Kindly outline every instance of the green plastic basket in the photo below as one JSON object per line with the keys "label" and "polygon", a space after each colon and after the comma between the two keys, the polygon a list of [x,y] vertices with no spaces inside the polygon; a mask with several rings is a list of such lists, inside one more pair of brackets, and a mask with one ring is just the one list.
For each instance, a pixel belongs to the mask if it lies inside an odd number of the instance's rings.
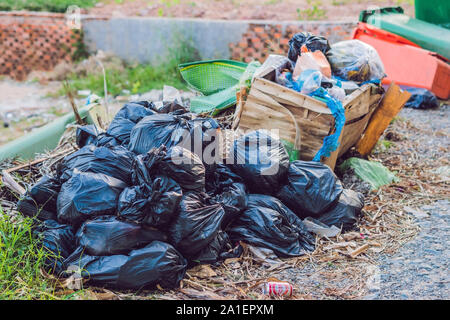
{"label": "green plastic basket", "polygon": [[185,80],[189,87],[207,96],[234,86],[238,83],[247,66],[247,64],[243,62],[228,60],[211,60],[207,61],[200,61],[182,64],[178,66],[183,79]]}

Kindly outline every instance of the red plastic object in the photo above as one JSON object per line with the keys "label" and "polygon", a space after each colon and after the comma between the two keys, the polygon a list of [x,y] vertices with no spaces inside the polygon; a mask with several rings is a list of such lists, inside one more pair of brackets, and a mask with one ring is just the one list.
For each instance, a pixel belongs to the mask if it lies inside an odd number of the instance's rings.
{"label": "red plastic object", "polygon": [[401,85],[426,88],[431,91],[438,97],[447,100],[450,96],[450,66],[447,59],[433,52],[420,48],[419,46],[404,38],[364,23],[359,22],[357,27],[353,32],[353,39],[357,39],[366,43],[374,47],[377,51],[384,65],[387,77],[383,79],[383,84],[388,84],[393,81]]}

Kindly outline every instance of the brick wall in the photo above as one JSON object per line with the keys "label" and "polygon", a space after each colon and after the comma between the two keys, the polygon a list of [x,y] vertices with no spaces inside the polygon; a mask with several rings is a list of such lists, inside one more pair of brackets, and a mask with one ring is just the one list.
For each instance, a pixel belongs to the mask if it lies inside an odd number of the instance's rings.
{"label": "brick wall", "polygon": [[305,31],[311,32],[314,34],[326,37],[330,43],[350,39],[353,28],[356,27],[356,23],[325,23],[298,23],[289,25],[283,24],[265,24],[255,23],[249,24],[248,30],[243,35],[239,42],[229,44],[231,58],[234,60],[241,60],[246,62],[250,62],[254,59],[263,62],[268,55],[274,53],[276,54],[287,55],[289,47],[288,42],[295,33]]}
{"label": "brick wall", "polygon": [[73,55],[77,49],[76,43],[81,41],[81,33],[77,30],[72,30],[66,26],[64,14],[42,13],[7,12],[0,12],[0,74],[9,76],[17,80],[23,80],[31,70],[50,70],[62,60],[71,61]]}

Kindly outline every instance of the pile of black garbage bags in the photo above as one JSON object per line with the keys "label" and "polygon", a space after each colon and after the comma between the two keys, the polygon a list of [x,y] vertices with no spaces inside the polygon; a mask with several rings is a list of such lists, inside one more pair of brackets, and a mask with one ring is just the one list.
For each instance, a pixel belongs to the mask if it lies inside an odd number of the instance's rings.
{"label": "pile of black garbage bags", "polygon": [[[361,194],[345,189],[329,167],[320,163],[301,160],[290,162],[282,143],[263,130],[253,131],[236,139],[232,146],[229,159],[216,163],[205,163],[201,154],[214,139],[210,133],[220,130],[217,121],[211,118],[195,118],[183,108],[171,105],[158,109],[153,104],[146,101],[126,104],[116,115],[106,132],[100,133],[94,125],[86,125],[77,129],[77,143],[80,149],[65,158],[52,176],[44,176],[18,201],[18,209],[22,214],[37,218],[38,223],[35,232],[39,237],[44,248],[50,252],[46,261],[46,270],[62,278],[76,273],[96,285],[126,289],[152,288],[158,285],[165,289],[176,288],[184,276],[187,268],[199,264],[217,264],[227,258],[237,257],[243,252],[240,241],[256,246],[270,249],[280,257],[299,256],[315,249],[315,236],[309,232],[302,220],[309,216],[328,226],[336,225],[344,231],[353,228],[363,206],[363,198]],[[194,138],[202,142],[195,152],[188,147]]]}

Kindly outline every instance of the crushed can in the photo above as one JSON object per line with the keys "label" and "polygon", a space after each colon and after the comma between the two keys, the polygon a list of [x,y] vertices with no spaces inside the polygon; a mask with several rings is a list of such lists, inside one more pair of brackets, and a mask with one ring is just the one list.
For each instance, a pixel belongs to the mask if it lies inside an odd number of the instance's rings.
{"label": "crushed can", "polygon": [[262,288],[263,294],[271,296],[283,296],[288,297],[292,296],[293,291],[293,287],[291,284],[284,282],[268,282],[263,284]]}

